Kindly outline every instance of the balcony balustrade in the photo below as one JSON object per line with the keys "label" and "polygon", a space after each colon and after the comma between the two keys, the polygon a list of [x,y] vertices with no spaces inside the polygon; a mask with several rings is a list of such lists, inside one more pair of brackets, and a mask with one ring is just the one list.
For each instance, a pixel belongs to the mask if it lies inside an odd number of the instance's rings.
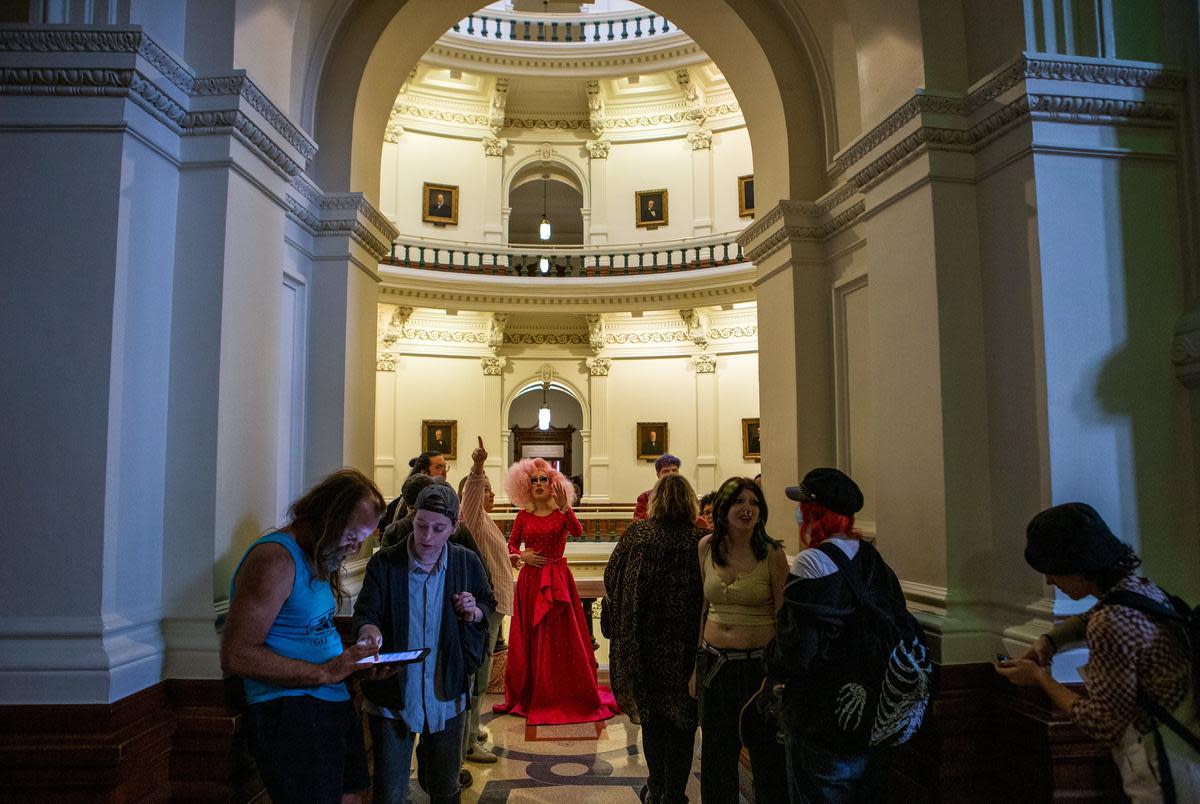
{"label": "balcony balustrade", "polygon": [[[417,238],[407,238],[393,242],[390,255],[381,264],[398,267],[479,275],[549,278],[647,275],[694,270],[745,262],[741,248],[736,240],[738,231],[705,237],[645,243],[581,246],[511,245],[454,242]],[[543,259],[547,270],[541,270]]]}
{"label": "balcony balustrade", "polygon": [[514,12],[492,11],[486,14],[471,14],[450,29],[453,33],[482,40],[495,41],[595,44],[611,42],[625,42],[675,32],[680,30],[663,16],[648,12],[637,14],[615,15],[573,14],[547,14],[536,16]]}

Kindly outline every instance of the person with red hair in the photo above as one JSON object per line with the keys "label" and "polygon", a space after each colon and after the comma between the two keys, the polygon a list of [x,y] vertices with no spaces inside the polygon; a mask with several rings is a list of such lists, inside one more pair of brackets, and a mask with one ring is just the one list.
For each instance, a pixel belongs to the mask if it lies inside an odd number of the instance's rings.
{"label": "person with red hair", "polygon": [[509,554],[514,567],[521,567],[516,586],[505,676],[505,701],[493,710],[525,717],[530,725],[594,722],[611,717],[619,711],[610,692],[597,686],[596,661],[576,585],[563,555],[568,535],[580,536],[583,528],[571,507],[575,494],[573,484],[544,460],[539,458],[514,462],[503,481],[511,501],[523,510],[518,512],[509,537]]}

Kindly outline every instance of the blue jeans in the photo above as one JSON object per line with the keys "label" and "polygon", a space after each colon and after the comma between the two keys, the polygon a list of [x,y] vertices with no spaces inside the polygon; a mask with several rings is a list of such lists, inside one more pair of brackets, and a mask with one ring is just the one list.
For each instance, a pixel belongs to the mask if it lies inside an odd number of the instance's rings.
{"label": "blue jeans", "polygon": [[489,681],[497,637],[500,632],[504,615],[497,611],[493,611],[487,617],[488,633],[484,658],[476,674],[469,707],[463,725],[464,730],[462,751],[464,756],[473,749],[479,726],[482,702]]}
{"label": "blue jeans", "polygon": [[819,736],[794,734],[789,729],[785,735],[786,764],[789,796],[791,804],[851,804],[855,802],[871,802],[879,800],[875,786],[877,762],[872,762],[870,752],[834,753],[819,746]]}
{"label": "blue jeans", "polygon": [[464,712],[447,721],[443,730],[434,733],[424,732],[417,737],[401,719],[391,719],[370,715],[369,720],[373,744],[374,770],[373,803],[378,804],[407,804],[414,741],[416,741],[417,775],[418,782],[434,804],[457,804],[460,800],[459,772],[462,764],[461,746]]}

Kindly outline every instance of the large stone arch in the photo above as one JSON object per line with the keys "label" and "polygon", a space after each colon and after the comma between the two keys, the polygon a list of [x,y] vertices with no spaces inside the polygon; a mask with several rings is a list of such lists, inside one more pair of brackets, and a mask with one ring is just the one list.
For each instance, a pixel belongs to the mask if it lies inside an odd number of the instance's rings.
{"label": "large stone arch", "polygon": [[[805,12],[793,3],[783,7],[769,0],[700,6],[681,0],[657,0],[646,5],[681,25],[723,70],[740,102],[756,156],[757,194],[764,208],[784,198],[814,199],[826,188],[825,166],[843,139],[837,121],[839,104],[851,118],[855,107],[836,102],[832,78],[847,75],[847,69],[828,70]],[[321,148],[315,163],[316,179],[325,190],[356,190],[378,199],[380,144],[393,101],[406,76],[427,48],[456,22],[479,7],[478,0],[347,0],[333,7],[315,43],[306,74],[309,82],[316,81],[315,91],[307,86],[301,119],[313,129]],[[827,49],[833,50],[837,32],[846,30],[839,0],[812,0],[816,13],[821,17]],[[857,99],[856,85],[846,91]]]}

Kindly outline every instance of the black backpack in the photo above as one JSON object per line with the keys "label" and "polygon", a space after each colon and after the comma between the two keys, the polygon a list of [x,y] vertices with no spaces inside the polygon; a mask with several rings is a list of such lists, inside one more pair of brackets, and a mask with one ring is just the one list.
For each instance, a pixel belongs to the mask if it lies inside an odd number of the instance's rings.
{"label": "black backpack", "polygon": [[[904,605],[895,580],[897,600],[881,600],[864,589],[862,580],[843,551],[827,541],[819,547],[838,567],[858,605],[841,630],[847,645],[840,652],[840,675],[833,682],[833,719],[849,744],[863,748],[900,745],[910,740],[921,724],[928,706],[932,683],[932,666],[921,627]],[[891,576],[891,572],[880,559],[878,565]],[[873,546],[864,543],[859,550],[874,550]]]}

